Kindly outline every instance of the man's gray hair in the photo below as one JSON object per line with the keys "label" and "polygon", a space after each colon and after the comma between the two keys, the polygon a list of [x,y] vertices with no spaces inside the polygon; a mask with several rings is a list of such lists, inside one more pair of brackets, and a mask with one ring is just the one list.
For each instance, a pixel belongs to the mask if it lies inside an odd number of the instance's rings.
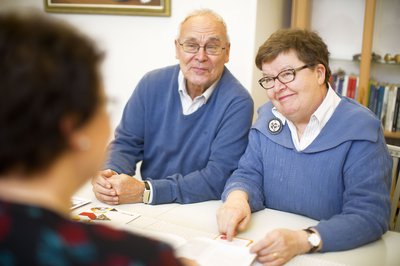
{"label": "man's gray hair", "polygon": [[184,20],[180,23],[178,30],[177,39],[178,37],[179,39],[182,26],[185,22],[191,18],[199,16],[209,16],[213,17],[216,21],[222,24],[226,35],[227,42],[229,42],[229,37],[226,24],[222,17],[217,13],[214,11],[210,9],[197,9],[199,10],[195,10],[187,15]]}

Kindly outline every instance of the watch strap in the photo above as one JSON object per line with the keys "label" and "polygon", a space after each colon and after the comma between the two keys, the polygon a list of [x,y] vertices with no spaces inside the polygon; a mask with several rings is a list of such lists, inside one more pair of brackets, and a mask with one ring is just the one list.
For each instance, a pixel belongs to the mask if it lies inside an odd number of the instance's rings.
{"label": "watch strap", "polygon": [[143,203],[148,204],[149,204],[150,199],[151,195],[151,189],[149,184],[148,181],[144,181],[145,191],[144,189],[143,196]]}
{"label": "watch strap", "polygon": [[[308,241],[312,247],[311,248],[308,252],[308,253],[312,253],[316,252],[319,247],[319,245],[314,246],[309,240]],[[312,235],[314,235],[312,234],[316,235],[318,234],[309,228],[305,229],[302,230],[305,231],[307,233],[308,237],[308,238]]]}

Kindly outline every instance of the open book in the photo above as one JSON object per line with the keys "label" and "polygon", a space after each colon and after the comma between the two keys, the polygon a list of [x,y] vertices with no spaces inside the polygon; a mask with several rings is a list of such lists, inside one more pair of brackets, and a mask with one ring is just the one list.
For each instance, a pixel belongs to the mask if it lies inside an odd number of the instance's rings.
{"label": "open book", "polygon": [[176,252],[178,257],[186,257],[195,260],[199,265],[210,266],[230,265],[231,266],[248,266],[252,264],[256,256],[255,254],[250,254],[249,247],[252,241],[244,239],[236,238],[232,241],[225,240],[221,235],[214,239],[204,238],[202,237],[190,239],[185,243],[177,248]]}
{"label": "open book", "polygon": [[238,266],[248,266],[252,264],[256,256],[249,252],[249,247],[254,241],[236,237],[231,241],[227,241],[223,235],[220,235],[216,237],[202,237],[204,236],[189,238],[185,238],[172,233],[165,232],[146,229],[132,228],[127,228],[129,231],[165,242],[171,245],[175,250],[177,257],[185,257],[196,261],[201,266],[219,266],[223,265]]}

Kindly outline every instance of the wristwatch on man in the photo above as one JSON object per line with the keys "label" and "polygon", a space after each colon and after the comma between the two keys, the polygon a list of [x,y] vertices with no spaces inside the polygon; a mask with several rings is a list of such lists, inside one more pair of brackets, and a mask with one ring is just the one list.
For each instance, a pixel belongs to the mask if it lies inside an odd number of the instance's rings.
{"label": "wristwatch on man", "polygon": [[318,233],[309,228],[305,229],[303,229],[307,234],[308,235],[307,239],[309,243],[311,246],[311,248],[308,253],[313,253],[316,251],[317,251],[321,244],[321,239]]}
{"label": "wristwatch on man", "polygon": [[144,181],[145,191],[144,189],[143,196],[143,203],[148,204],[150,202],[151,194],[151,190],[150,185],[148,181]]}

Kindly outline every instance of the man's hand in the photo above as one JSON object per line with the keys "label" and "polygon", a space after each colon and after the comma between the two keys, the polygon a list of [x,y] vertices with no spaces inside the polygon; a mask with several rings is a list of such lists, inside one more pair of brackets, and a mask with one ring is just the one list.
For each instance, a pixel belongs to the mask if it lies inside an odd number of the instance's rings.
{"label": "man's hand", "polygon": [[240,231],[244,230],[249,222],[250,221],[251,213],[250,207],[248,203],[248,198],[247,194],[243,191],[238,190],[236,191],[232,191],[225,202],[217,212],[217,221],[220,234],[226,234],[228,240],[232,240],[239,230]]}
{"label": "man's hand", "polygon": [[95,195],[98,200],[107,204],[114,205],[118,204],[119,200],[116,190],[114,189],[112,185],[108,180],[111,176],[118,174],[116,173],[110,169],[108,169],[99,172],[98,176],[94,177],[92,180],[93,191]]}
{"label": "man's hand", "polygon": [[131,176],[124,174],[120,174],[118,175],[114,175],[108,178],[107,180],[111,185],[114,190],[115,190],[119,200],[118,202],[119,204],[134,203],[138,203],[143,201],[143,195],[145,188],[144,182],[141,181]]}

